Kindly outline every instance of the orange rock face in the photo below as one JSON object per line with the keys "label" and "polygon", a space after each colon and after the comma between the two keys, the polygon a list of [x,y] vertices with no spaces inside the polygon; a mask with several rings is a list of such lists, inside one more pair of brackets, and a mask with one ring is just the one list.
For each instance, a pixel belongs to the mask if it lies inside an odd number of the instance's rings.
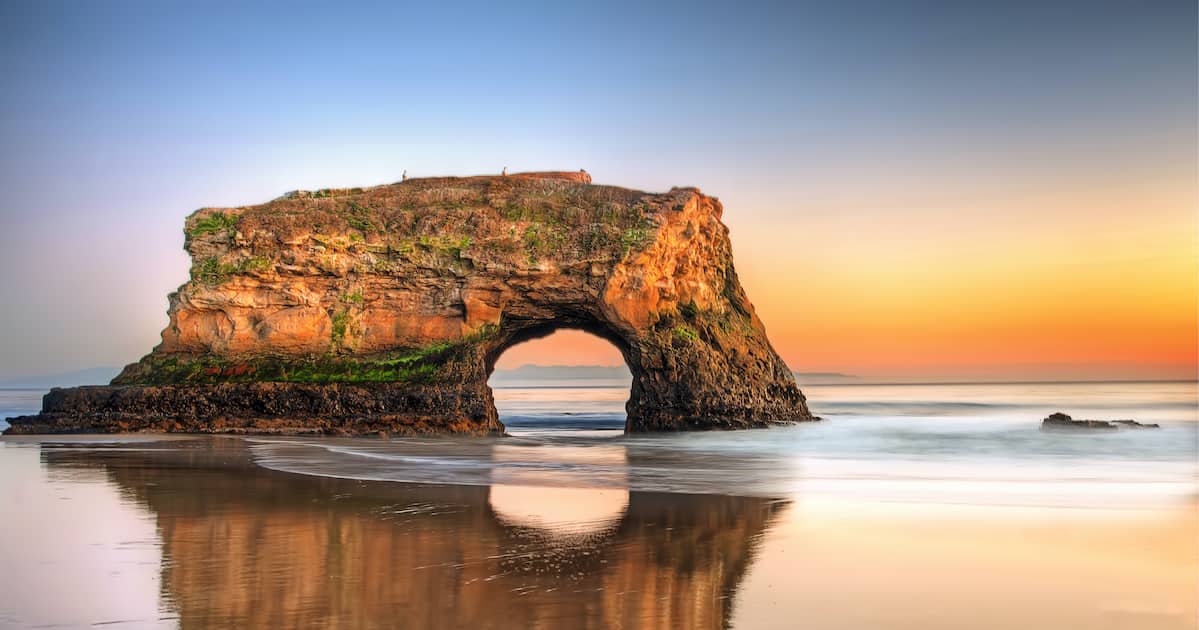
{"label": "orange rock face", "polygon": [[[812,419],[788,368],[776,355],[737,278],[720,202],[689,187],[656,194],[594,184],[581,172],[414,180],[366,189],[299,191],[255,207],[198,210],[186,220],[186,248],[193,260],[191,280],[170,296],[170,322],[157,349],[117,377],[113,385],[181,388],[252,382],[406,384],[423,391],[447,383],[471,388],[486,408],[453,411],[445,424],[467,417],[499,431],[486,380],[499,354],[512,345],[565,327],[586,330],[614,342],[634,373],[628,410],[628,430],[747,427]],[[186,428],[204,428],[204,414],[180,414]],[[435,418],[441,409],[393,409]],[[227,377],[229,364],[254,368]]]}

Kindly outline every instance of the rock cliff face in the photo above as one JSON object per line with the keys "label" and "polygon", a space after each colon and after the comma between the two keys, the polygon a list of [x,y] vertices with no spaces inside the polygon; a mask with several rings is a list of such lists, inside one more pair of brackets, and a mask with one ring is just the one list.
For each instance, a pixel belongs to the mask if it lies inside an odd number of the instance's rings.
{"label": "rock cliff face", "polygon": [[12,432],[152,430],[249,432],[400,433],[451,432],[482,434],[502,432],[486,381],[498,356],[510,346],[564,328],[583,329],[618,346],[633,374],[627,429],[634,431],[754,427],[813,418],[788,368],[776,354],[738,280],[719,201],[688,187],[655,194],[592,184],[589,175],[579,172],[411,180],[375,188],[299,191],[255,207],[201,209],[187,218],[185,246],[193,261],[190,281],[170,296],[169,322],[155,351],[125,369],[110,386],[51,391],[40,415],[12,420]]}

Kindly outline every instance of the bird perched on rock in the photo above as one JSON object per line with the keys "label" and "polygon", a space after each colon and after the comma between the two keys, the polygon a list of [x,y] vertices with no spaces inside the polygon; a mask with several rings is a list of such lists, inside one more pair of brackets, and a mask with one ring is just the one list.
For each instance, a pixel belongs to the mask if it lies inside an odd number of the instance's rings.
{"label": "bird perched on rock", "polygon": [[507,166],[503,167],[501,174],[502,176],[506,176],[506,174]]}
{"label": "bird perched on rock", "polygon": [[406,169],[405,169],[402,174],[402,180],[400,181],[406,181],[407,179],[407,173]]}

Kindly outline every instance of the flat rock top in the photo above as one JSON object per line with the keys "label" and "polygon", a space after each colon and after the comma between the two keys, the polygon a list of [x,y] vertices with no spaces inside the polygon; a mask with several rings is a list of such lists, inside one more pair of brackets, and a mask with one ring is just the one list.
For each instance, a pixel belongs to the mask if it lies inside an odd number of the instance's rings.
{"label": "flat rock top", "polygon": [[[481,264],[535,269],[540,261],[613,263],[652,240],[663,212],[702,207],[711,219],[719,220],[720,204],[712,198],[700,205],[695,200],[706,199],[695,188],[677,188],[658,194],[592,183],[587,172],[550,171],[504,175],[421,178],[373,187],[295,191],[265,203],[235,208],[204,208],[193,213],[185,222],[186,245],[200,271],[230,269],[253,273],[266,266],[281,248],[303,250],[307,258],[339,263],[330,257],[343,254],[383,253],[394,263],[396,252],[442,252],[450,255],[447,261],[424,260],[417,266],[449,268],[457,260],[473,259]],[[387,266],[356,260],[359,272],[386,271]],[[301,262],[292,255],[286,262],[293,267]]]}
{"label": "flat rock top", "polygon": [[584,171],[536,171],[501,175],[451,176],[438,176],[407,179],[391,184],[369,187],[319,189],[314,191],[306,190],[291,191],[281,196],[280,199],[324,197],[329,196],[342,196],[361,193],[381,188],[403,185],[427,187],[448,186],[486,182],[494,180],[507,181],[551,180],[584,184],[592,184],[592,176]]}

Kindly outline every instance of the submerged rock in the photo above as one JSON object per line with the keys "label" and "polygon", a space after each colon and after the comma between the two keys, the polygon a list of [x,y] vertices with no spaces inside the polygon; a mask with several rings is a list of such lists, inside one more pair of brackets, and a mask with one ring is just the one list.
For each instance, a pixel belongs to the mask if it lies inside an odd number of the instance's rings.
{"label": "submerged rock", "polygon": [[1088,429],[1115,430],[1122,426],[1137,428],[1160,428],[1158,424],[1142,423],[1129,419],[1107,421],[1103,420],[1075,419],[1064,413],[1058,412],[1050,415],[1042,421],[1041,429]]}
{"label": "submerged rock", "polygon": [[312,432],[357,434],[447,432],[478,434],[503,433],[486,381],[499,355],[512,345],[568,327],[588,331],[612,342],[622,353],[633,375],[626,427],[633,431],[755,427],[813,419],[790,370],[774,351],[738,279],[720,202],[690,187],[657,194],[592,184],[588,174],[553,172],[480,177],[415,179],[381,187],[294,192],[260,206],[200,209],[185,221],[185,247],[193,261],[190,280],[169,297],[169,321],[160,345],[106,386],[51,391],[37,416],[12,419],[10,432],[159,430],[163,431]]}

